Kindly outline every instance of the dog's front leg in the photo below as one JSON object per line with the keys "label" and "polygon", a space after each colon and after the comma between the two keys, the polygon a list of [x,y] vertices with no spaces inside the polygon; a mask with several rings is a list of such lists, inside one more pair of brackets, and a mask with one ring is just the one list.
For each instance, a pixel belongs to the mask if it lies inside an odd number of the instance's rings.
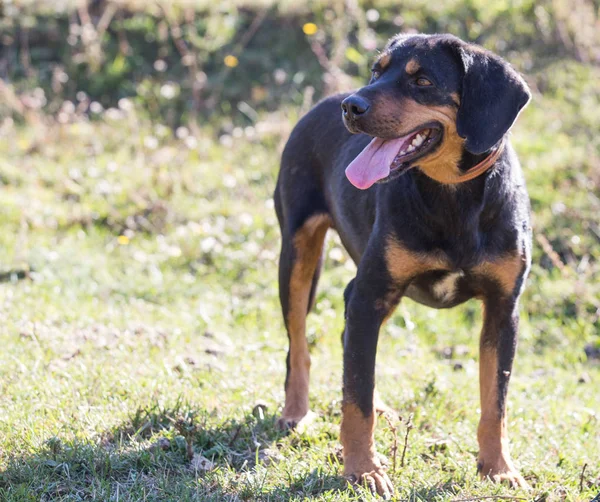
{"label": "dog's front leg", "polygon": [[497,482],[506,481],[512,485],[527,488],[528,485],[513,464],[509,451],[506,410],[506,404],[508,388],[516,346],[518,325],[517,301],[513,298],[495,298],[494,300],[488,299],[484,302],[484,323],[480,343],[480,382],[481,416],[478,428],[478,439],[480,450],[478,458],[478,469],[481,476]]}
{"label": "dog's front leg", "polygon": [[351,482],[366,485],[374,492],[388,499],[393,493],[393,486],[376,455],[374,443],[374,433],[376,421],[374,406],[375,364],[378,336],[381,324],[397,304],[400,297],[400,291],[391,285],[386,278],[373,276],[367,273],[362,273],[359,266],[359,273],[346,295],[346,322],[344,337],[343,415],[341,430],[341,441],[343,446],[344,468],[345,475]]}

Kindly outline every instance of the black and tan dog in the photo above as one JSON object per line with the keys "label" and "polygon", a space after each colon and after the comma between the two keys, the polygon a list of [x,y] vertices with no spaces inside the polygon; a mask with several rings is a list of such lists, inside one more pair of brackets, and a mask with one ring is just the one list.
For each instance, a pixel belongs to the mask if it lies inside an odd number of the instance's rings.
{"label": "black and tan dog", "polygon": [[522,78],[498,56],[450,35],[395,36],[374,64],[370,83],[352,94],[333,96],[322,101],[297,124],[284,151],[274,198],[282,235],[279,275],[280,299],[290,344],[287,361],[286,400],[279,426],[292,428],[307,416],[310,360],[305,333],[305,319],[315,297],[325,233],[334,227],[359,270],[344,292],[345,308],[342,442],[346,477],[388,497],[393,488],[376,455],[373,437],[378,406],[374,399],[376,349],[380,328],[404,295],[433,308],[449,308],[475,297],[483,302],[484,312],[480,348],[480,383],[481,417],[478,429],[479,452],[478,469],[482,477],[526,487],[526,483],[514,466],[509,453],[506,412],[507,391],[516,345],[518,326],[518,302],[530,264],[529,204],[520,165],[506,135],[531,96]]}

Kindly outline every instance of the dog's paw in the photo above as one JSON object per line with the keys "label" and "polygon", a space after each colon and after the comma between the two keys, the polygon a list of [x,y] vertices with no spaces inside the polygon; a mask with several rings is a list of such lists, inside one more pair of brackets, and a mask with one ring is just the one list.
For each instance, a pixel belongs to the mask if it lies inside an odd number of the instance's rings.
{"label": "dog's paw", "polygon": [[489,479],[493,482],[507,484],[513,488],[520,488],[528,490],[531,489],[529,485],[516,468],[515,468],[510,460],[501,459],[496,462],[488,462],[478,461],[478,471],[482,479]]}
{"label": "dog's paw", "polygon": [[303,430],[310,424],[312,423],[317,416],[314,412],[309,411],[302,415],[288,415],[284,412],[281,417],[277,420],[276,425],[277,429],[283,431],[295,429],[301,432]]}
{"label": "dog's paw", "polygon": [[370,490],[372,494],[376,494],[387,500],[391,499],[394,493],[394,488],[392,483],[382,466],[374,466],[373,470],[366,472],[356,472],[346,473],[345,477],[352,485],[361,485]]}

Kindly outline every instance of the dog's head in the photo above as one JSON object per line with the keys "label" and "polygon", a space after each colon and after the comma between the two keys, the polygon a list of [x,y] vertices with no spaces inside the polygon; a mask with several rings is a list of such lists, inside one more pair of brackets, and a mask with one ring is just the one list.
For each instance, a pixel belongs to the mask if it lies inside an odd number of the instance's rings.
{"label": "dog's head", "polygon": [[493,53],[449,35],[401,35],[391,39],[373,66],[371,82],[342,101],[343,120],[349,131],[374,136],[373,140],[348,168],[347,176],[356,187],[365,189],[377,181],[393,179],[413,167],[418,167],[430,177],[443,183],[452,181],[460,175],[459,165],[465,151],[475,155],[486,153],[498,145],[514,123],[520,111],[529,101],[530,93],[523,79],[509,64]]}

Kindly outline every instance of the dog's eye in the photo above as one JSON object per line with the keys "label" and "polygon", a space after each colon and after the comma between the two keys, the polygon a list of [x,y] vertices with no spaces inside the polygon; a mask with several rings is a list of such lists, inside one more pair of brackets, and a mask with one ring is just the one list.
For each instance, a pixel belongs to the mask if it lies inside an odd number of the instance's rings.
{"label": "dog's eye", "polygon": [[380,77],[381,73],[380,71],[376,69],[372,69],[371,72],[371,80],[372,82],[376,80]]}
{"label": "dog's eye", "polygon": [[424,77],[420,77],[416,80],[416,84],[419,86],[424,87],[432,86],[433,85],[431,81]]}

